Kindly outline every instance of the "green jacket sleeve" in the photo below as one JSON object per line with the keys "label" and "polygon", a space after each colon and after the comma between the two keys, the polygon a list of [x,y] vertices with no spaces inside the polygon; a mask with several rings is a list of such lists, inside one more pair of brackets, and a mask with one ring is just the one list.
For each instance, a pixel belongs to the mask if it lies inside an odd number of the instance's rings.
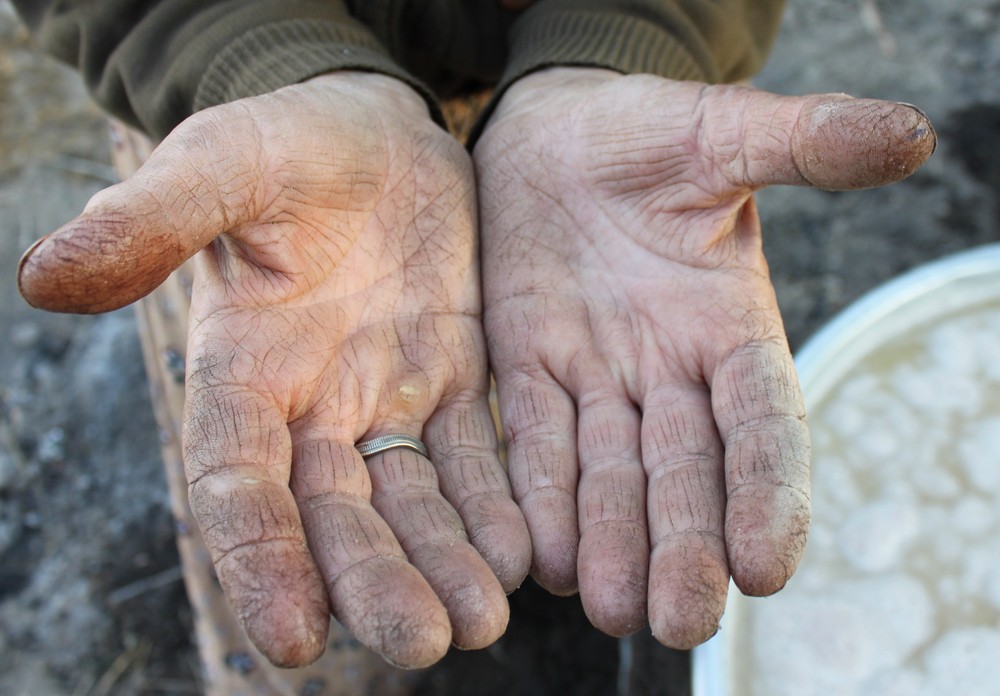
{"label": "green jacket sleeve", "polygon": [[713,83],[735,81],[749,77],[761,67],[777,32],[785,0],[539,0],[515,22],[510,32],[510,54],[501,83],[501,87],[534,70],[560,65],[603,67],[626,73],[647,73],[675,79],[690,79]]}
{"label": "green jacket sleeve", "polygon": [[437,119],[441,120],[431,88],[444,95],[467,82],[498,83],[497,99],[508,85],[532,71],[559,65],[607,67],[625,73],[650,73],[672,78],[717,82],[746,78],[760,67],[776,32],[784,0],[539,0],[520,15],[500,10],[498,0],[13,0],[41,47],[79,69],[96,101],[113,114],[159,138],[195,110],[263,93],[336,69],[374,70],[404,80],[424,95]]}
{"label": "green jacket sleeve", "polygon": [[730,82],[748,78],[761,68],[777,33],[785,0],[538,0],[515,20],[508,33],[509,53],[505,68],[493,97],[480,117],[469,141],[473,143],[505,89],[518,79],[534,71],[557,66],[603,67],[627,74],[646,73],[679,80],[695,80],[711,83]]}
{"label": "green jacket sleeve", "polygon": [[13,0],[40,47],[79,70],[96,101],[110,113],[156,137],[162,137],[192,112],[214,105],[264,93],[335,69],[356,69],[380,72],[406,81],[424,95],[434,110],[434,97],[422,83],[397,65],[381,42],[337,0]]}

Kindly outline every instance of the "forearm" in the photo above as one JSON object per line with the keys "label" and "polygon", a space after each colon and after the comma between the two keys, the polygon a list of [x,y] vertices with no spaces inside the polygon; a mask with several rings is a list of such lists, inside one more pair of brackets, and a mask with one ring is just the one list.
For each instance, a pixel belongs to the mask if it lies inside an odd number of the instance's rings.
{"label": "forearm", "polygon": [[196,110],[241,98],[261,94],[337,69],[360,69],[392,75],[412,85],[432,103],[430,92],[395,63],[370,30],[351,16],[342,1],[322,0],[84,0],[67,7],[54,0],[15,0],[15,4],[41,48],[78,69],[96,101],[109,112],[159,138]]}

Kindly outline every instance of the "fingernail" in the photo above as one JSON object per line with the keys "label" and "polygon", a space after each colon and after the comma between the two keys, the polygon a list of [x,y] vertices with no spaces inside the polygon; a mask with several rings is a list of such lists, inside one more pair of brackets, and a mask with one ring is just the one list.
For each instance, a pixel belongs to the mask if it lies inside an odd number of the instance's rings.
{"label": "fingernail", "polygon": [[19,261],[17,271],[17,281],[18,291],[30,305],[35,306],[28,297],[23,286],[23,281],[24,271],[27,264],[31,257],[41,244],[47,241],[49,235],[45,235],[34,242],[22,255]]}
{"label": "fingernail", "polygon": [[915,105],[907,102],[896,102],[901,106],[906,107],[914,111],[922,124],[915,127],[909,139],[911,142],[923,139],[925,136],[929,135],[932,141],[931,150],[927,157],[933,154],[936,150],[938,142],[938,136],[929,117],[922,109]]}

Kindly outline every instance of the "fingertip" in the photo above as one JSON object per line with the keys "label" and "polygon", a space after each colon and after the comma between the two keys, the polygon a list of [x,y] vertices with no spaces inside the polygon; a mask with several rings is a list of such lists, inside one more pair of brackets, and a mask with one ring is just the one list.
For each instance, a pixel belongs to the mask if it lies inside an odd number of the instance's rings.
{"label": "fingertip", "polygon": [[658,617],[655,622],[651,620],[651,632],[654,638],[665,647],[676,650],[690,650],[708,641],[718,632],[720,627],[719,618],[711,619],[710,614],[705,613],[695,622],[676,617]]}
{"label": "fingertip", "polygon": [[359,641],[373,650],[394,666],[405,669],[427,668],[443,658],[452,643],[452,628],[445,608],[427,582],[414,567],[400,557],[372,557],[344,571],[329,590],[334,614]]}
{"label": "fingertip", "polygon": [[[447,654],[452,642],[452,632],[445,616],[414,620],[410,617],[404,618],[397,623],[386,626],[384,630],[387,635],[381,642],[368,645],[374,650],[387,662],[397,668],[408,670],[424,669],[432,666],[441,660]],[[362,643],[366,642],[360,637]]]}
{"label": "fingertip", "polygon": [[452,628],[448,621],[446,613],[442,607],[440,612],[434,611],[422,616],[400,616],[397,622],[388,624],[383,627],[383,637],[373,647],[386,661],[398,668],[411,670],[428,668],[440,661],[447,653],[453,641]]}
{"label": "fingertip", "polygon": [[159,285],[183,261],[165,252],[162,240],[151,240],[149,246],[133,235],[127,222],[112,214],[92,214],[88,213],[68,223],[59,230],[38,240],[20,258],[17,273],[18,291],[31,306],[55,312],[88,314],[110,311],[123,307],[145,296]]}
{"label": "fingertip", "polygon": [[506,596],[499,582],[472,546],[464,543],[446,545],[429,543],[408,552],[409,561],[422,574],[446,609],[452,632],[452,644],[461,649],[468,650],[486,647],[496,641],[506,629],[509,618],[509,607]]}
{"label": "fingertip", "polygon": [[[783,589],[793,572],[778,564],[750,563],[749,567],[734,574],[734,583],[744,595],[752,597],[765,597],[775,594]],[[739,565],[738,561],[733,565]]]}
{"label": "fingertip", "polygon": [[908,155],[901,163],[899,180],[908,176],[933,155],[937,148],[938,138],[936,131],[927,114],[917,106],[903,102],[896,102],[891,107],[895,112],[895,118],[901,141],[911,146],[904,154]]}
{"label": "fingertip", "polygon": [[502,554],[492,553],[484,557],[500,584],[505,594],[509,595],[519,588],[528,576],[531,570],[531,551],[530,539],[523,554],[519,551],[513,554]]}
{"label": "fingertip", "polygon": [[536,552],[532,564],[530,573],[533,579],[543,588],[552,594],[559,596],[570,596],[576,594],[579,588],[576,567],[577,554],[575,545],[568,544],[548,545],[544,553]]}
{"label": "fingertip", "polygon": [[582,602],[585,614],[593,626],[607,635],[618,638],[632,635],[647,625],[647,618],[644,591],[642,601],[635,601],[632,592],[628,592],[626,597],[620,601],[616,601],[609,603],[598,603],[584,599],[587,595],[581,591]]}
{"label": "fingertip", "polygon": [[772,595],[784,588],[794,571],[794,565],[778,559],[770,549],[752,548],[744,547],[743,551],[734,551],[732,561],[734,583],[744,595],[755,597],[764,597]]}
{"label": "fingertip", "polygon": [[904,179],[917,170],[936,151],[937,135],[927,115],[913,105],[879,100],[839,98],[817,98],[799,114],[791,150],[797,167],[809,184],[825,190],[853,190],[877,187]]}
{"label": "fingertip", "polygon": [[328,612],[321,615],[292,606],[270,608],[267,614],[245,624],[247,632],[252,641],[270,662],[276,666],[284,668],[302,667],[313,663],[322,655],[325,650],[329,628]]}
{"label": "fingertip", "polygon": [[938,141],[937,133],[928,115],[917,106],[906,102],[895,102],[900,107],[911,110],[912,124],[909,130],[909,140],[923,144],[924,161],[936,152]]}
{"label": "fingertip", "polygon": [[765,542],[748,542],[732,546],[730,552],[733,580],[742,593],[748,596],[763,597],[772,595],[783,589],[796,570],[802,552],[777,551],[773,544]]}
{"label": "fingertip", "polygon": [[443,659],[452,643],[452,631],[446,615],[414,620],[408,618],[390,627],[388,631],[390,637],[376,649],[386,661],[398,668],[410,670],[429,668]]}
{"label": "fingertip", "polygon": [[584,610],[591,623],[602,632],[615,637],[622,637],[636,632],[647,624],[648,561],[649,549],[645,528],[638,533],[630,526],[605,524],[602,529],[589,529],[581,539],[578,565],[579,589]]}
{"label": "fingertip", "polygon": [[741,497],[731,498],[727,511],[726,532],[730,567],[734,582],[743,593],[749,596],[768,596],[782,589],[794,573],[804,551],[809,529],[810,517],[808,502],[803,500],[803,495],[785,487],[775,493],[776,500],[771,505],[762,505],[759,498]]}
{"label": "fingertip", "polygon": [[521,506],[530,535],[532,547],[531,575],[539,585],[551,593],[560,596],[574,595],[578,590],[577,562],[580,537],[577,520],[575,499],[564,489],[544,488],[532,491],[522,499]]}
{"label": "fingertip", "polygon": [[462,650],[474,650],[487,647],[497,641],[506,630],[509,620],[509,605],[501,588],[497,587],[495,591],[485,591],[471,583],[466,589],[451,596],[449,603],[461,607],[463,617],[452,619],[452,644]]}
{"label": "fingertip", "polygon": [[706,641],[716,633],[725,608],[729,579],[729,573],[726,559],[712,539],[697,535],[682,535],[670,542],[665,541],[655,550],[651,560],[652,568],[649,591],[649,621],[652,634],[662,644],[673,649],[688,650]]}
{"label": "fingertip", "polygon": [[510,594],[521,585],[531,570],[532,556],[532,544],[528,529],[520,510],[513,501],[509,499],[497,512],[498,520],[496,524],[482,524],[477,528],[468,530],[470,541],[486,562],[506,594]]}
{"label": "fingertip", "polygon": [[[293,557],[285,559],[289,567],[269,572],[259,559],[239,558],[245,554],[236,553],[226,557],[218,568],[219,578],[235,614],[253,643],[268,660],[280,667],[299,667],[312,663],[321,656],[325,648],[329,625],[329,605],[319,576],[307,560],[299,578],[292,577],[289,568],[299,565]],[[249,576],[255,581],[250,585],[242,581]],[[273,591],[279,586],[285,591]]]}
{"label": "fingertip", "polygon": [[521,586],[531,571],[531,547],[529,542],[523,551],[519,548],[512,552],[506,552],[499,548],[499,544],[494,544],[488,553],[480,552],[499,583],[505,595],[509,595]]}

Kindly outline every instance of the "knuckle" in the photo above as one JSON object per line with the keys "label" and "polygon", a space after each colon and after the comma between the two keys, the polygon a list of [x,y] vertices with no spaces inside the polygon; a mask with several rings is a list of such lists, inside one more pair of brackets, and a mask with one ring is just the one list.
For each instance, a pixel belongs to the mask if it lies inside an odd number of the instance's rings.
{"label": "knuckle", "polygon": [[735,427],[726,445],[726,467],[727,485],[731,496],[742,486],[770,485],[787,487],[804,492],[808,491],[811,454],[808,430],[803,420],[793,416],[771,416]]}
{"label": "knuckle", "polygon": [[656,470],[649,480],[651,524],[657,529],[667,530],[667,534],[698,530],[714,530],[721,534],[721,512],[725,506],[721,469],[716,458],[694,455],[673,461],[669,465]]}
{"label": "knuckle", "polygon": [[629,467],[617,467],[603,471],[584,473],[581,483],[592,493],[582,496],[581,511],[583,518],[592,524],[612,521],[631,522],[637,523],[645,518],[645,492],[643,476],[640,470]]}
{"label": "knuckle", "polygon": [[769,416],[788,416],[804,421],[805,411],[795,369],[786,343],[782,340],[754,340],[738,347],[727,356],[716,370],[712,383],[713,407],[720,422],[720,429],[725,433],[737,424],[746,423]]}
{"label": "knuckle", "polygon": [[719,444],[718,437],[710,423],[708,413],[698,413],[696,409],[685,404],[679,404],[666,410],[644,414],[643,426],[645,431],[643,439],[644,461],[649,466],[656,466],[673,461],[683,466],[690,459],[710,460],[719,456]]}
{"label": "knuckle", "polygon": [[229,470],[206,474],[189,484],[189,497],[192,509],[208,545],[216,554],[225,555],[238,548],[259,546],[264,554],[268,545],[288,542],[294,545],[304,544],[299,518],[293,504],[288,499],[287,490],[282,490],[279,484],[269,483]]}

